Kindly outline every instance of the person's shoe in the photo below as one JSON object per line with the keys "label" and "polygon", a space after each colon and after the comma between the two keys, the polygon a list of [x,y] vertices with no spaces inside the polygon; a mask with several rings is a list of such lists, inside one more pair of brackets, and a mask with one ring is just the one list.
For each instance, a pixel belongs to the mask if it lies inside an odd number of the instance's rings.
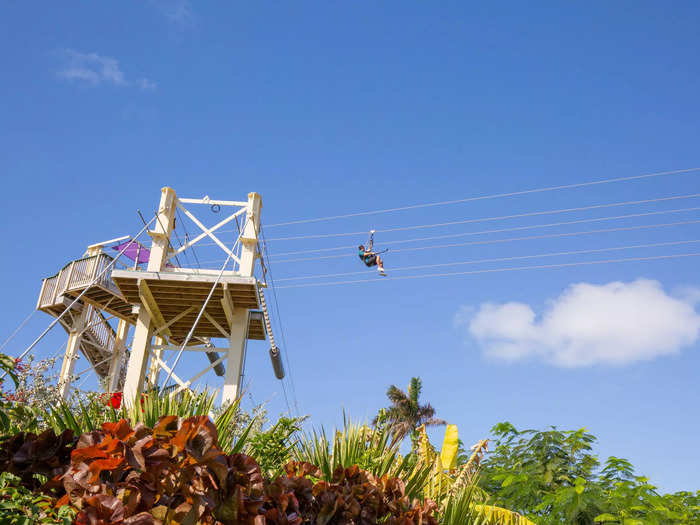
{"label": "person's shoe", "polygon": [[378,273],[383,276],[386,276],[386,273],[384,269],[382,268],[378,268]]}

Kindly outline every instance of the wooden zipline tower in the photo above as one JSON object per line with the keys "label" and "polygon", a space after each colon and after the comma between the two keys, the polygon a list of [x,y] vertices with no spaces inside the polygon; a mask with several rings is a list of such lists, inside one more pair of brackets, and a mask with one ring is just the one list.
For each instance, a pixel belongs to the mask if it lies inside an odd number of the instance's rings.
{"label": "wooden zipline tower", "polygon": [[[37,308],[57,317],[62,314],[61,323],[70,334],[59,381],[62,394],[68,393],[78,349],[85,355],[98,376],[104,379],[107,392],[122,389],[126,404],[133,404],[146,387],[157,387],[163,371],[175,382],[174,394],[188,388],[198,379],[211,370],[225,378],[221,397],[224,403],[233,401],[240,393],[246,341],[252,339],[264,340],[270,324],[260,283],[254,275],[255,263],[260,256],[258,236],[260,230],[261,196],[250,192],[247,201],[225,201],[208,199],[179,199],[173,189],[165,187],[162,191],[155,223],[148,233],[152,240],[146,268],[112,269],[100,277],[99,268],[104,269],[113,259],[101,250],[110,241],[89,247],[87,257],[70,263],[55,276],[44,280]],[[221,248],[233,265],[233,270],[200,269],[175,267],[169,261],[207,237]],[[209,365],[188,378],[176,373],[174,365],[168,365],[165,352],[203,352],[209,360]],[[177,209],[201,229],[200,233],[175,250],[170,240],[174,228]],[[215,207],[229,211],[224,219],[208,229],[186,205]],[[227,246],[215,234],[216,230],[239,217],[244,221],[234,246]],[[228,342],[228,347],[214,348],[211,338],[225,338]],[[114,331],[107,321],[114,316],[119,319],[118,329]],[[134,339],[128,349],[125,342],[132,326]],[[80,299],[66,316],[64,311],[74,298]],[[101,339],[94,333],[100,326]]]}

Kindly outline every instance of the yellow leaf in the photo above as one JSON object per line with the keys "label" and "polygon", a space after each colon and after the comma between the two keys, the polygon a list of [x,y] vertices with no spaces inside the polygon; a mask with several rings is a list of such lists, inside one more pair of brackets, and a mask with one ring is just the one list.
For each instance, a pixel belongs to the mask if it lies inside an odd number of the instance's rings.
{"label": "yellow leaf", "polygon": [[442,468],[448,470],[453,469],[456,465],[457,454],[459,445],[458,433],[458,429],[456,425],[447,425],[441,453],[441,460]]}
{"label": "yellow leaf", "polygon": [[421,425],[418,429],[419,434],[418,447],[418,452],[419,456],[424,463],[432,463],[434,457],[436,453],[432,445],[429,440],[426,432],[425,425]]}
{"label": "yellow leaf", "polygon": [[473,510],[475,510],[479,518],[486,523],[492,523],[495,525],[536,525],[535,523],[516,512],[506,509],[489,505],[476,504],[471,506]]}

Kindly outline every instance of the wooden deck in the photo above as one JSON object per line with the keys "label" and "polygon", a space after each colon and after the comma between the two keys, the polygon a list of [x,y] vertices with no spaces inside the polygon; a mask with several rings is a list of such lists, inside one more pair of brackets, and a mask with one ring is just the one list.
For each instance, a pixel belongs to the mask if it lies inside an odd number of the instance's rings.
{"label": "wooden deck", "polygon": [[[128,303],[141,305],[148,310],[156,327],[169,325],[163,332],[173,342],[184,341],[209,293],[218,276],[218,271],[187,269],[175,269],[158,272],[152,272],[137,270],[113,270],[111,279]],[[229,318],[235,307],[256,310],[260,307],[257,289],[257,280],[253,277],[243,277],[226,271],[219,281],[193,335],[197,337],[222,338],[230,329]],[[262,316],[253,311],[249,318],[248,339],[265,340],[265,334]]]}

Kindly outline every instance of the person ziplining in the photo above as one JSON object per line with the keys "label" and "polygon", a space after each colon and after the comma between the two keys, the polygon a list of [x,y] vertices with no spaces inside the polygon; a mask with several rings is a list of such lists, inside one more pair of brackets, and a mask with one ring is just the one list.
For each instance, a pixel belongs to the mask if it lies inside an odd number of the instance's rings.
{"label": "person ziplining", "polygon": [[381,276],[387,276],[383,266],[383,261],[377,252],[373,251],[373,237],[376,230],[371,230],[367,249],[364,245],[359,245],[358,250],[358,257],[364,262],[367,267],[377,266],[378,271]]}

